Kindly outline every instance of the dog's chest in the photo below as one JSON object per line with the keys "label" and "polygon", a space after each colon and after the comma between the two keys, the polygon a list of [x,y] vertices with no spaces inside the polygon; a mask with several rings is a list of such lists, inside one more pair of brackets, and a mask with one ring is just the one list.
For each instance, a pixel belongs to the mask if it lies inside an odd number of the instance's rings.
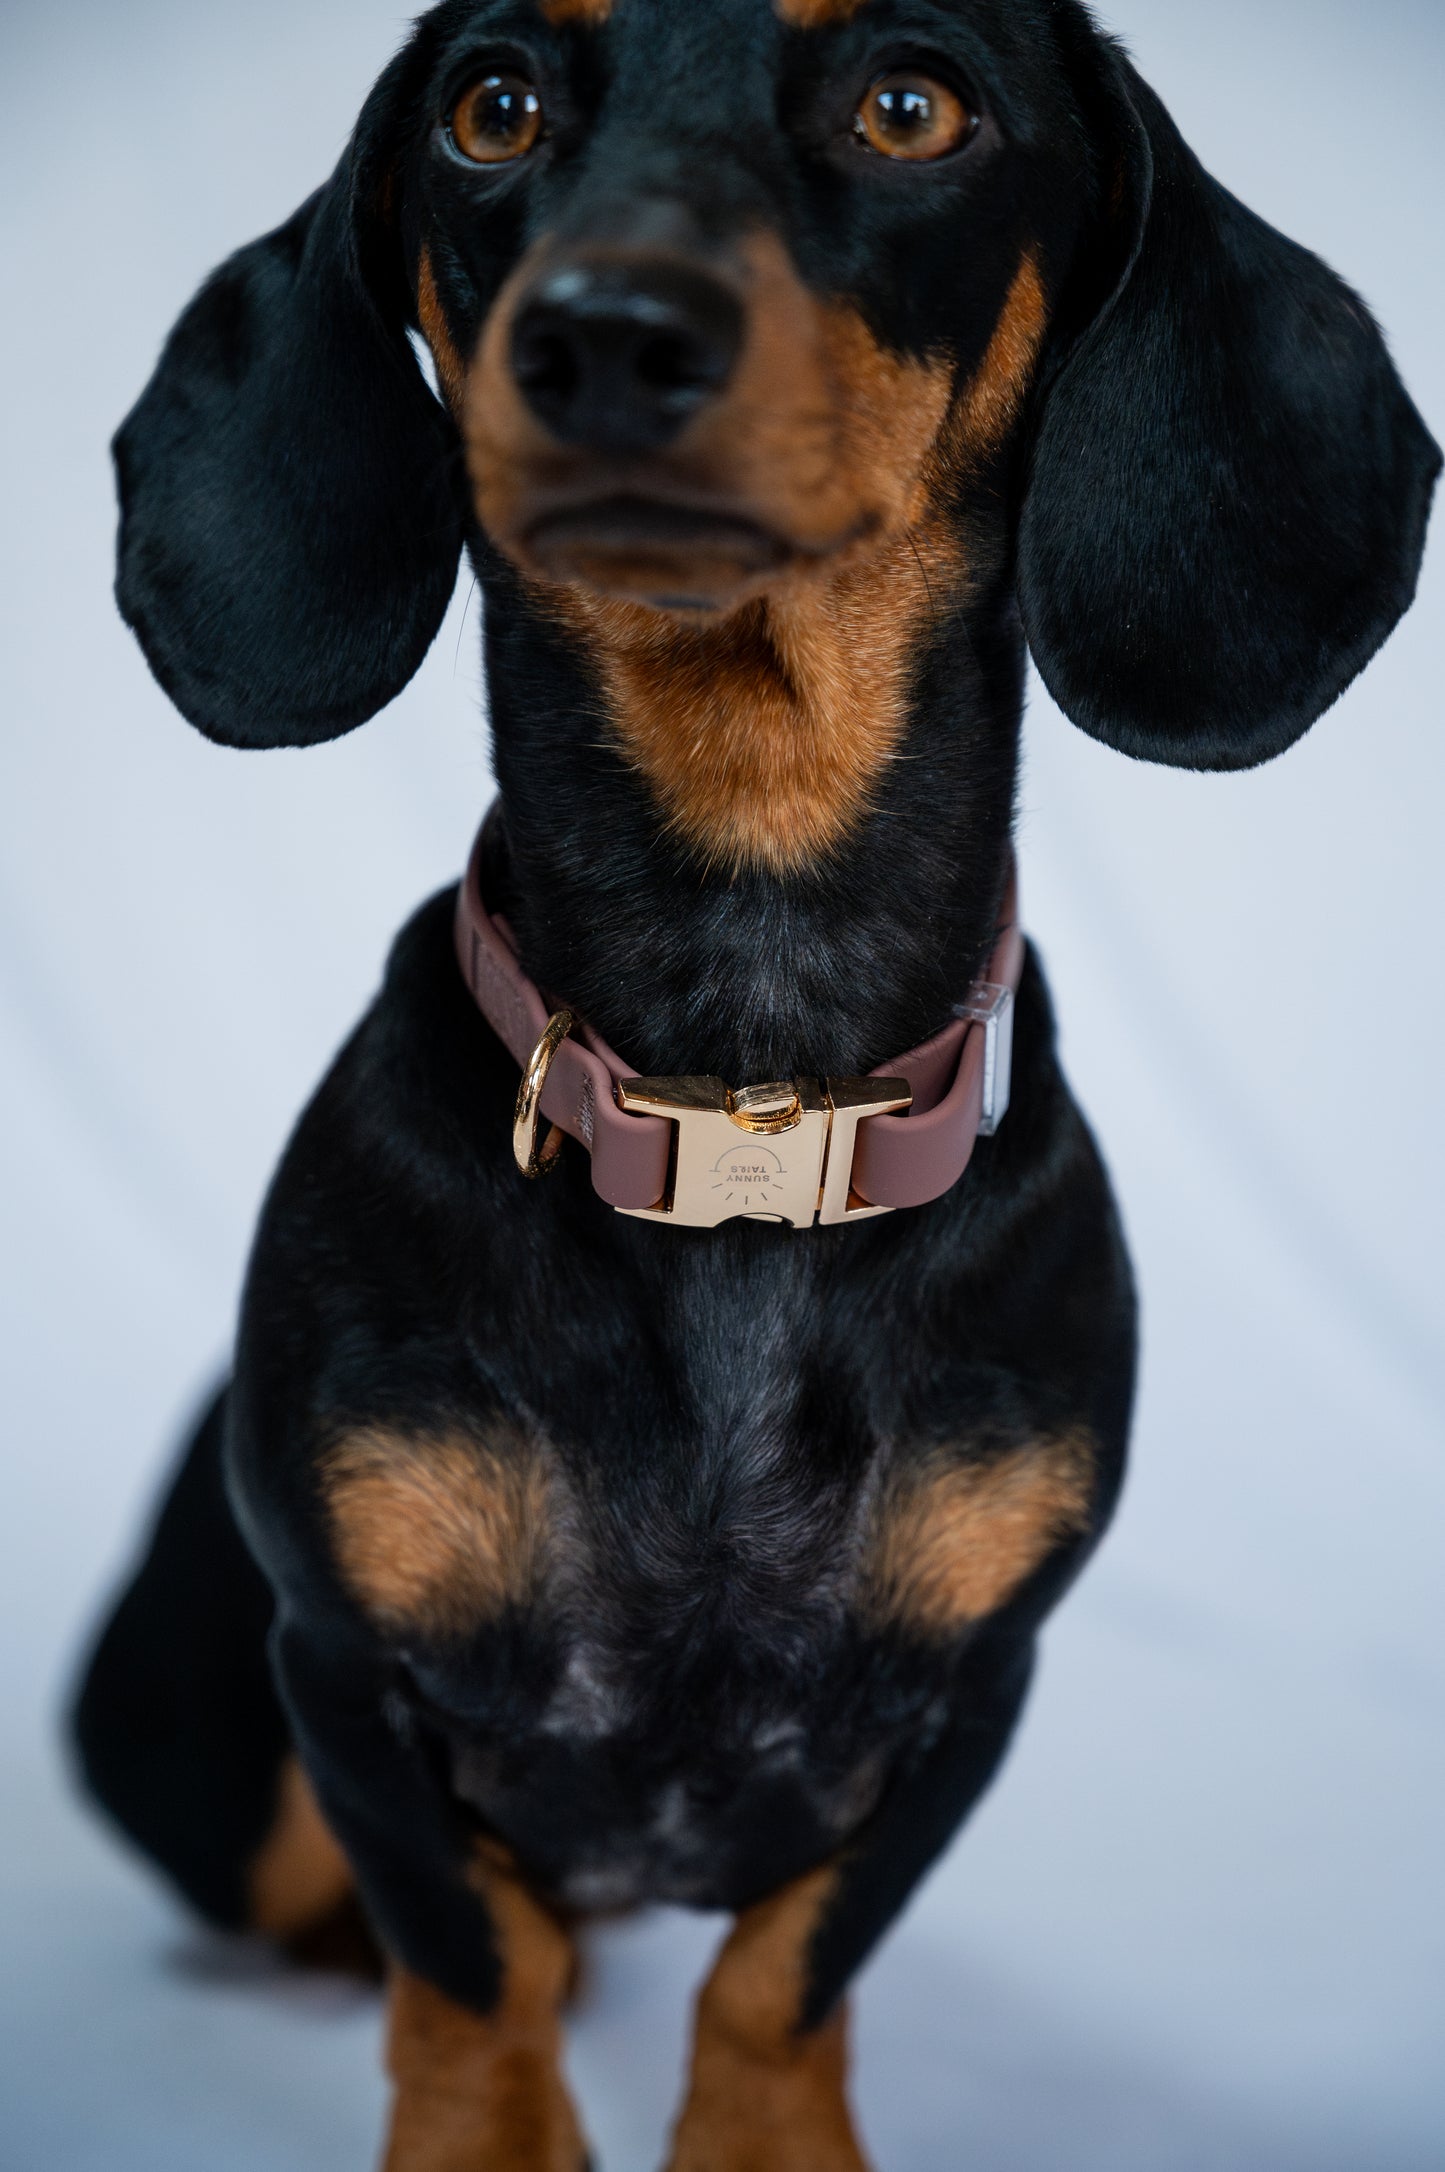
{"label": "dog's chest", "polygon": [[828,1472],[787,1432],[720,1455],[632,1476],[632,1484],[585,1499],[562,1484],[552,1494],[558,1522],[551,1567],[509,1661],[513,1685],[503,1723],[450,1731],[455,1790],[509,1841],[562,1900],[587,1909],[654,1901],[736,1905],[759,1883],[790,1875],[837,1847],[873,1809],[900,1750],[938,1721],[944,1680],[938,1658],[884,1668],[881,1641],[862,1624],[859,1598],[867,1560],[872,1467]]}
{"label": "dog's chest", "polygon": [[452,1770],[456,1793],[511,1845],[533,1874],[565,1903],[588,1911],[652,1903],[735,1907],[836,1850],[877,1805],[894,1751],[874,1716],[860,1728],[801,1674],[737,1708],[723,1679],[680,1668],[619,1705],[617,1730],[596,1724],[611,1695],[599,1681],[597,1648],[581,1641],[570,1656],[560,1691],[529,1728],[504,1741],[476,1733],[454,1743]]}
{"label": "dog's chest", "polygon": [[[856,1350],[868,1329],[823,1340],[829,1306],[800,1272],[734,1277],[722,1295],[678,1284],[657,1294],[648,1337],[607,1338],[607,1372],[522,1382],[509,1418],[480,1418],[454,1441],[405,1444],[383,1471],[386,1547],[356,1547],[357,1559],[391,1561],[394,1537],[415,1512],[438,1637],[419,1640],[436,1662],[411,1669],[448,1755],[455,1791],[560,1899],[592,1908],[661,1900],[737,1906],[833,1853],[874,1809],[893,1775],[951,1723],[960,1655],[971,1633],[1088,1517],[1090,1454],[1073,1436],[981,1427],[976,1410],[951,1434],[935,1420],[925,1436],[877,1391],[890,1374],[876,1352]],[[369,1538],[380,1496],[358,1466],[359,1539]]]}

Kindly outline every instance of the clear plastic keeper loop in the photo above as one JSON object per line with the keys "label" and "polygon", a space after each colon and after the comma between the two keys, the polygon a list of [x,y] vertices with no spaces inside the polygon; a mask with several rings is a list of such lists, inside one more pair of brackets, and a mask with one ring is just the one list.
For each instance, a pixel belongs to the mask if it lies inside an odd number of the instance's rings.
{"label": "clear plastic keeper loop", "polygon": [[1014,1011],[1013,991],[1005,986],[989,983],[976,983],[967,1002],[956,1007],[955,1015],[982,1026],[985,1034],[982,1112],[979,1125],[979,1136],[994,1136],[1007,1113],[1010,1102]]}

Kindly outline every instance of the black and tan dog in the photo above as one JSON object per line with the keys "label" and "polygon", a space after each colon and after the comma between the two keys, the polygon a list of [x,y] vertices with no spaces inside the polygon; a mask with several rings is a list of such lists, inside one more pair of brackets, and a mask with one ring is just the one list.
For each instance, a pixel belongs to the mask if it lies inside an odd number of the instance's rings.
{"label": "black and tan dog", "polygon": [[[701,2004],[674,2172],[845,2172],[862,2164],[845,2099],[848,1982],[996,1770],[1025,1696],[1036,1630],[1104,1528],[1121,1484],[1135,1355],[1131,1279],[1104,1173],[1059,1071],[1038,962],[1002,968],[1025,642],[1065,711],[1127,754],[1201,769],[1250,766],[1286,749],[1363,667],[1411,600],[1438,456],[1358,298],[1210,181],[1147,88],[1074,0],[446,0],[382,77],[337,174],[284,228],[234,257],[198,295],[119,440],[121,603],[165,689],[204,733],[240,747],[311,744],[358,726],[405,685],[438,629],[464,547],[483,581],[499,808],[485,831],[456,956],[453,893],[427,904],[398,941],[381,995],[304,1116],[264,1208],[230,1387],[198,1433],[142,1568],[94,1657],[77,1724],[93,1790],[208,1917],[294,1939],[321,1932],[355,1887],[392,1966],[393,2172],[579,2172],[585,2149],[558,2062],[576,1919],[658,1899],[736,1913]],[[538,986],[561,1005],[532,1070],[572,1050],[584,1089],[523,1175],[514,1162],[513,1109]],[[964,1078],[972,1101],[955,1163],[910,1211],[865,1160],[871,1125],[905,1153]],[[1012,1110],[979,1146],[984,1028],[951,1023],[979,978],[1018,979]],[[631,1123],[664,1149],[651,1219],[606,1204],[600,1140]],[[720,1203],[685,1189],[682,1169],[704,1120],[754,1155]],[[908,1094],[866,1080],[944,1028],[958,1077]],[[798,1229],[718,1215],[769,1213],[789,1129],[813,1141]],[[611,1045],[651,1084],[596,1107]]]}

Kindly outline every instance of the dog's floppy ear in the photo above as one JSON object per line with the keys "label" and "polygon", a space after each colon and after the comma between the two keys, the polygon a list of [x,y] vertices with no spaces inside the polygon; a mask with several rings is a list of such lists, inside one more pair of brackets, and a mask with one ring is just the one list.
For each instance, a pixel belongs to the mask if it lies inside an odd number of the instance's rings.
{"label": "dog's floppy ear", "polygon": [[204,286],[173,332],[154,377],[115,440],[122,513],[117,598],[159,681],[190,722],[215,740],[246,747],[311,744],[362,724],[402,689],[427,653],[453,591],[463,532],[455,438],[408,345],[401,248],[384,215],[389,108],[396,101],[396,70],[374,92],[352,146],[331,181],[282,228],[235,255]]}
{"label": "dog's floppy ear", "polygon": [[1106,221],[1122,250],[1122,273],[1042,389],[1019,539],[1019,602],[1030,646],[1049,691],[1086,732],[1136,757],[1201,769],[1245,768],[1283,752],[1343,691],[1387,637],[1413,597],[1440,454],[1400,382],[1366,305],[1318,260],[1256,218],[1203,171],[1154,95],[1112,47],[1101,47],[1105,185],[1116,197]]}

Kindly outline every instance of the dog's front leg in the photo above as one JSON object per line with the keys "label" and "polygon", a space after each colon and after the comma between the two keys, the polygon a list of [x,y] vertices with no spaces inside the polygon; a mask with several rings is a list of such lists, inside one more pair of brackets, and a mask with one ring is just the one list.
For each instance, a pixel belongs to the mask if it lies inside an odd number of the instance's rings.
{"label": "dog's front leg", "polygon": [[1023,1702],[1030,1671],[1031,1648],[1017,1645],[975,1658],[958,1682],[954,1724],[926,1757],[896,1782],[869,1825],[835,1863],[825,1866],[740,1915],[699,1998],[689,2089],[675,2132],[668,2172],[868,2172],[847,2099],[847,1985],[996,1772]]}
{"label": "dog's front leg", "polygon": [[840,2003],[820,2025],[806,2025],[808,1958],[813,1940],[837,1894],[840,1873],[828,1866],[740,1915],[699,1998],[688,2095],[675,2133],[669,2172],[867,2172],[847,2099],[847,2015]]}
{"label": "dog's front leg", "polygon": [[556,1921],[530,1895],[503,1858],[487,1855],[477,1865],[495,1928],[501,1963],[500,1995],[485,2015],[461,2005],[406,1969],[395,1972],[390,1994],[389,2063],[396,2092],[391,2135],[383,2172],[580,2172],[586,2153],[574,2108],[562,2078],[560,2011],[573,1971],[572,1944]]}
{"label": "dog's front leg", "polygon": [[388,2057],[396,2094],[384,2172],[582,2172],[587,2152],[561,2070],[561,2008],[573,1975],[572,1940],[523,1882],[505,1851],[477,1839],[461,1818],[432,1760],[386,1717],[386,1673],[363,1636],[347,1637],[331,1617],[320,1634],[289,1620],[274,1643],[277,1675],[297,1744],[331,1829],[351,1862],[370,1916],[392,1961]]}

